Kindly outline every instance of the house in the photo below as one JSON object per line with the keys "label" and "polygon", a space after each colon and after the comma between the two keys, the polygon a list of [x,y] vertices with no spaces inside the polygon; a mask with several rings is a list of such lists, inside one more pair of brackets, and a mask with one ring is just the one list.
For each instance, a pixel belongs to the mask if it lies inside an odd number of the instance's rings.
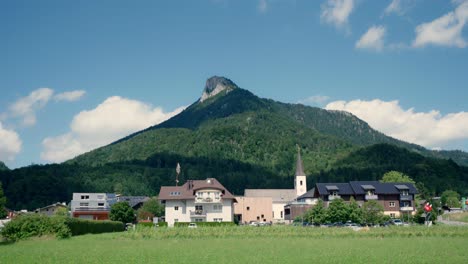
{"label": "house", "polygon": [[[285,216],[285,206],[296,200],[300,196],[306,193],[307,189],[306,176],[303,169],[303,165],[300,150],[298,150],[296,165],[296,170],[294,182],[294,189],[245,189],[243,199],[237,198],[243,202],[235,205],[236,217],[243,222],[258,221],[267,221],[271,218],[273,223],[287,223]],[[264,202],[267,198],[271,199],[271,205]],[[266,213],[270,210],[270,213]]]}
{"label": "house", "polygon": [[111,206],[118,201],[115,193],[73,193],[73,199],[71,202],[71,207],[72,217],[76,218],[80,218],[94,220],[108,220]]}
{"label": "house", "polygon": [[66,203],[57,203],[59,202],[52,204],[35,210],[35,213],[39,213],[44,214],[48,216],[53,216],[60,208],[64,208],[67,212],[68,211],[68,207],[67,207]]}
{"label": "house", "polygon": [[415,195],[417,194],[417,190],[413,184],[409,183],[383,183],[376,181],[352,181],[348,183],[318,183],[316,184],[313,197],[324,201],[325,206],[335,199],[341,198],[345,201],[349,201],[352,198],[361,205],[366,201],[375,200],[381,204],[384,208],[384,214],[394,218],[398,218],[407,215],[414,214],[416,210],[415,206]]}
{"label": "house", "polygon": [[291,221],[295,220],[296,217],[302,216],[305,212],[311,208],[317,203],[318,199],[314,197],[315,188],[312,189],[306,193],[296,198],[296,200],[289,203],[285,205],[284,209],[285,213],[285,220]]}
{"label": "house", "polygon": [[181,186],[162,186],[158,198],[165,207],[165,220],[171,228],[177,222],[232,222],[234,219],[234,209],[233,205],[236,200],[234,196],[220,183],[215,178],[209,178],[205,180],[190,180]]}

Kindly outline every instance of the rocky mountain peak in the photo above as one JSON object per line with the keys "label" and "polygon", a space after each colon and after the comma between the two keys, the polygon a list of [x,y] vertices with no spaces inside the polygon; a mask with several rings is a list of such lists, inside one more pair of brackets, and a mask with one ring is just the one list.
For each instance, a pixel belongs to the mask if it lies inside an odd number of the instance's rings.
{"label": "rocky mountain peak", "polygon": [[233,82],[229,79],[224,77],[218,76],[213,76],[206,81],[206,84],[202,95],[200,99],[200,102],[202,102],[222,92],[228,93],[234,89],[238,88],[238,86]]}

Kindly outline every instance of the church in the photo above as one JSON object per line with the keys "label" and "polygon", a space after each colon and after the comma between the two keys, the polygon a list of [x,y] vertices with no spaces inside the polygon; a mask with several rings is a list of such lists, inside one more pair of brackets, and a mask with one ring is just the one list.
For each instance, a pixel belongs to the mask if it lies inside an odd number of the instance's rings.
{"label": "church", "polygon": [[298,149],[296,164],[296,171],[294,181],[294,189],[245,189],[244,196],[236,196],[237,203],[234,204],[234,215],[240,223],[246,224],[252,222],[261,222],[277,224],[280,223],[289,223],[291,222],[286,213],[288,208],[287,206],[296,202],[298,198],[299,198],[307,193],[307,185],[306,176],[304,172],[300,150]]}

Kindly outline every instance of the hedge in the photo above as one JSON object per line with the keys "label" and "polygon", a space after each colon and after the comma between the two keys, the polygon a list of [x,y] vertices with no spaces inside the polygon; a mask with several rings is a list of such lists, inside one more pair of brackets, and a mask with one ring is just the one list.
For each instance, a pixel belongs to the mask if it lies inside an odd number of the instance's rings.
{"label": "hedge", "polygon": [[111,232],[121,232],[125,230],[125,227],[123,223],[119,221],[112,221],[104,220],[106,221],[96,220],[89,220],[74,218],[68,218],[65,223],[70,230],[73,236],[87,234],[95,234]]}
{"label": "hedge", "polygon": [[[153,222],[140,222],[139,221],[138,226],[149,227],[153,227],[155,226]],[[158,222],[156,225],[156,226],[161,227],[166,227],[168,226],[167,222]]]}
{"label": "hedge", "polygon": [[54,235],[58,238],[65,238],[70,237],[71,233],[68,227],[65,223],[66,218],[61,216],[55,216],[49,217],[45,215],[41,214],[24,214],[16,217],[6,224],[2,229],[0,233],[5,239],[12,241],[16,241],[18,240],[36,236]]}
{"label": "hedge", "polygon": [[233,222],[176,222],[175,224],[174,222],[174,227],[187,227],[190,223],[194,223],[198,226],[200,227],[204,227],[223,226],[233,226],[237,225]]}

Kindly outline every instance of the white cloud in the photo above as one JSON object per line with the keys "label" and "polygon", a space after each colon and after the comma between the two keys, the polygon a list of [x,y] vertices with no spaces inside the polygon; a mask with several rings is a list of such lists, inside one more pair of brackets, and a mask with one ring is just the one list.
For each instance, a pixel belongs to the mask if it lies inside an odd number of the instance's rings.
{"label": "white cloud", "polygon": [[308,105],[319,105],[319,106],[329,101],[330,97],[326,96],[318,95],[314,95],[316,96],[311,96],[309,97],[298,101],[298,103]]}
{"label": "white cloud", "polygon": [[361,49],[368,49],[377,51],[381,51],[384,47],[384,38],[386,31],[385,27],[383,26],[371,26],[366,33],[361,36],[361,37],[356,43],[355,47]]}
{"label": "white cloud", "polygon": [[391,101],[387,102],[376,99],[371,101],[356,100],[347,102],[345,101],[337,101],[329,103],[325,108],[329,110],[340,110],[349,112],[369,123],[370,126],[392,137],[413,143],[419,144],[428,148],[446,147],[449,143],[459,140],[468,140],[468,112],[451,113],[446,115],[441,115],[439,111],[434,110],[427,112],[417,112],[412,108],[408,109],[404,109],[400,106],[398,101]]}
{"label": "white cloud", "polygon": [[14,160],[15,156],[21,151],[22,142],[19,136],[15,131],[4,128],[1,122],[0,123],[0,161],[10,161]]}
{"label": "white cloud", "polygon": [[258,10],[262,13],[265,13],[267,11],[268,7],[268,5],[267,0],[259,0],[258,3],[258,7],[257,5]]}
{"label": "white cloud", "polygon": [[350,15],[354,8],[354,0],[327,0],[326,3],[322,4],[321,9],[322,9],[321,14],[321,20],[327,23],[335,25],[337,27],[341,27],[347,24]]}
{"label": "white cloud", "polygon": [[399,0],[392,0],[392,1],[386,8],[384,12],[387,16],[388,15],[392,13],[395,13],[400,14],[402,12],[401,1]]}
{"label": "white cloud", "polygon": [[33,126],[36,122],[36,111],[40,109],[45,106],[53,95],[53,90],[48,88],[40,88],[30,93],[28,96],[19,99],[12,105],[10,106],[10,110],[11,114],[15,117],[19,117],[23,119],[22,121],[24,125],[29,126]]}
{"label": "white cloud", "polygon": [[54,98],[57,101],[68,101],[70,102],[79,100],[82,96],[84,96],[86,92],[83,90],[75,90],[73,91],[65,92],[58,94],[55,95]]}
{"label": "white cloud", "polygon": [[463,29],[468,19],[468,1],[456,1],[453,3],[459,3],[458,7],[453,11],[446,14],[430,22],[421,24],[416,27],[416,37],[413,43],[413,47],[422,47],[430,44],[442,46],[449,46],[463,48],[467,46],[467,42],[463,39],[462,34]]}
{"label": "white cloud", "polygon": [[107,99],[92,110],[80,112],[74,117],[70,127],[72,129],[68,133],[54,137],[45,138],[42,143],[43,147],[41,154],[41,159],[52,162],[60,162],[74,157],[85,152],[110,143],[130,134],[164,121],[181,112],[185,107],[181,107],[171,112],[165,112],[159,107],[154,108],[146,103],[117,96],[114,96]]}

